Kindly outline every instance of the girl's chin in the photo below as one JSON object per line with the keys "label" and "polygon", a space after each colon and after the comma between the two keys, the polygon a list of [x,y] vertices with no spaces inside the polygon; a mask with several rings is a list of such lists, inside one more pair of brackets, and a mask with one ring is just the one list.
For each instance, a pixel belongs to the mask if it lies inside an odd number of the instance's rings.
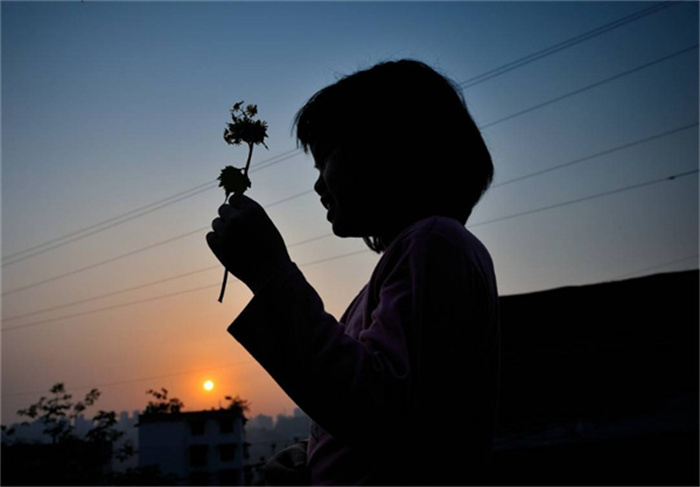
{"label": "girl's chin", "polygon": [[332,224],[332,230],[335,235],[342,238],[351,237],[360,237],[367,234],[357,225],[354,225],[349,222],[344,221],[343,219],[335,218],[331,219],[329,216],[329,220]]}
{"label": "girl's chin", "polygon": [[327,214],[327,219],[332,225],[332,229],[334,234],[339,237],[361,237],[375,234],[374,229],[380,227],[375,220],[375,215],[369,214],[362,215],[354,213],[350,215],[341,211],[336,207],[331,207]]}

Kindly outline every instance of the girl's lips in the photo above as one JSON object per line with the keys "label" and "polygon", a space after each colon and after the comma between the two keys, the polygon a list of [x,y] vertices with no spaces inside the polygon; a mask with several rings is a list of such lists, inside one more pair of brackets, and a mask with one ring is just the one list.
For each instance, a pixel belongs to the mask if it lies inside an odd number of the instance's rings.
{"label": "girl's lips", "polygon": [[327,210],[327,214],[326,217],[328,221],[332,221],[332,218],[335,212],[334,209],[334,205],[331,204],[330,199],[324,196],[321,196],[320,201],[323,207]]}

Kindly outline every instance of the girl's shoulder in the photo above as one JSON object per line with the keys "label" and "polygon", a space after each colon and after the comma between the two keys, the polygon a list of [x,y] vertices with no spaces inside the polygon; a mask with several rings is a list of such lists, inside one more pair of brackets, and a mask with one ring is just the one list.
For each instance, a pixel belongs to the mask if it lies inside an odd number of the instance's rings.
{"label": "girl's shoulder", "polygon": [[495,275],[492,259],[486,247],[459,221],[448,217],[432,216],[413,223],[398,235],[387,248],[374,269],[370,283],[370,292],[376,292],[386,280],[399,279],[419,280],[429,275],[434,275],[437,269],[448,269],[457,274],[469,275],[495,289]]}
{"label": "girl's shoulder", "polygon": [[460,222],[456,219],[442,216],[433,216],[417,221],[408,227],[398,235],[387,249],[385,253],[400,252],[430,246],[436,248],[445,248],[460,249],[467,252],[488,253],[483,244]]}

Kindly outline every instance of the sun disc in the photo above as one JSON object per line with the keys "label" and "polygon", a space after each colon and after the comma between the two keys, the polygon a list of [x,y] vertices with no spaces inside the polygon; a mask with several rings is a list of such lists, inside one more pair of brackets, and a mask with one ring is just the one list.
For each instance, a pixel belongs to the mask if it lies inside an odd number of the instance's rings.
{"label": "sun disc", "polygon": [[208,380],[204,382],[203,386],[205,390],[209,391],[213,389],[214,385],[212,381],[210,380]]}

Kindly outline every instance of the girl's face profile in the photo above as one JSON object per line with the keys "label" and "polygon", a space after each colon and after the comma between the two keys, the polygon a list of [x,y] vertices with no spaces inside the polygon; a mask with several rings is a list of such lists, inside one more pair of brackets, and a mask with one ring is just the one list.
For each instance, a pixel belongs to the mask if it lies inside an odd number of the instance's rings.
{"label": "girl's face profile", "polygon": [[312,152],[319,175],[314,187],[327,211],[327,218],[332,225],[334,234],[341,237],[360,237],[374,234],[376,230],[376,204],[377,199],[371,187],[371,172],[362,170],[362,163],[349,155],[348,151],[338,147],[325,147],[321,144],[317,144],[312,147]]}

